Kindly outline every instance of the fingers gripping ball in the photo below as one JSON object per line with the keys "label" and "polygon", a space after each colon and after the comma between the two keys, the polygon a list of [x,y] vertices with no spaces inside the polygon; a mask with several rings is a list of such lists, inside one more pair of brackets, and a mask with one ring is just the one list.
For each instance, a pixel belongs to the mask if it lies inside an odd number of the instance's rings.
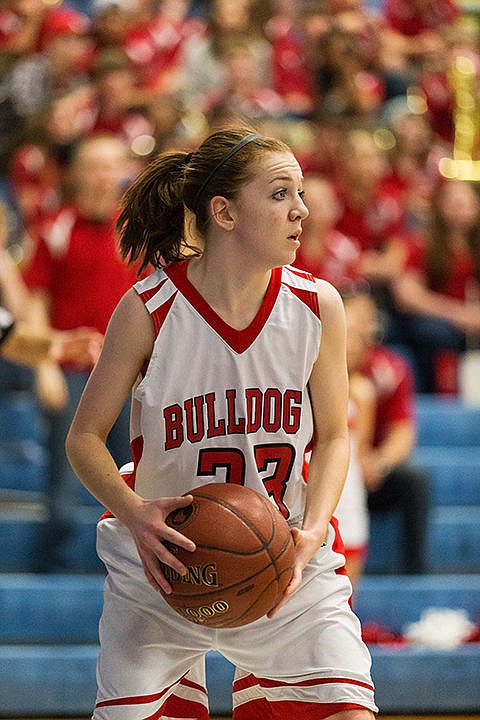
{"label": "fingers gripping ball", "polygon": [[253,490],[233,484],[208,484],[190,491],[194,498],[192,505],[172,511],[166,523],[194,541],[197,549],[193,553],[169,544],[169,548],[188,568],[187,576],[181,576],[164,563],[162,569],[172,588],[172,594],[161,593],[168,604],[185,618],[198,624],[215,628],[230,628],[245,625],[265,615],[279,600],[292,576],[294,560],[294,544],[289,528],[284,518],[268,498]]}

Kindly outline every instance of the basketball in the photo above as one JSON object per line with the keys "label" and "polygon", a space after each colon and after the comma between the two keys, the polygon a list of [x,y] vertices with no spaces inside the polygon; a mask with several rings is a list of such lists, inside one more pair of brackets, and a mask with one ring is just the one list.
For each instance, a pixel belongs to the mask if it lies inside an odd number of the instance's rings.
{"label": "basketball", "polygon": [[191,505],[171,512],[166,523],[191,539],[197,546],[193,553],[168,543],[169,550],[184,563],[189,570],[183,578],[169,566],[162,564],[162,569],[172,588],[172,594],[162,593],[167,603],[188,621],[214,628],[232,628],[248,624],[266,614],[279,600],[292,576],[294,560],[294,544],[289,528],[284,518],[268,498],[253,490],[234,484],[208,484],[190,491],[194,498]]}

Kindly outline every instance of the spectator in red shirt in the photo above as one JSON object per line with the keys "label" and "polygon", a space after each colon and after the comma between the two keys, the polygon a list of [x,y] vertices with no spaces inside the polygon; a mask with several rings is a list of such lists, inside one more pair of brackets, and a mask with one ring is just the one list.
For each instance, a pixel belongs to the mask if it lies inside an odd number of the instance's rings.
{"label": "spectator in red shirt", "polygon": [[50,328],[40,328],[25,315],[25,309],[27,305],[28,291],[23,281],[20,270],[7,247],[8,239],[8,222],[6,207],[0,202],[0,356],[17,366],[22,364],[32,368],[49,359],[60,362],[78,361],[85,362],[96,362],[100,354],[102,337],[97,331],[87,328],[80,328],[70,331],[55,331]]}
{"label": "spectator in red shirt", "polygon": [[88,133],[110,133],[118,135],[128,141],[130,145],[140,136],[154,136],[154,125],[150,119],[148,106],[142,101],[142,93],[139,94],[136,72],[125,53],[119,48],[109,48],[99,52],[92,68],[92,98],[89,106],[90,118]]}
{"label": "spectator in red shirt", "polygon": [[396,193],[403,196],[407,214],[407,223],[410,230],[418,231],[423,228],[428,219],[432,194],[442,179],[438,167],[440,159],[450,153],[450,148],[436,139],[426,114],[414,113],[409,111],[404,98],[389,108],[388,117],[390,128],[394,136],[395,144],[390,153],[390,169],[384,182]]}
{"label": "spectator in red shirt", "polygon": [[283,118],[288,112],[288,108],[281,97],[270,86],[262,84],[259,78],[256,58],[248,43],[236,41],[231,46],[224,54],[224,69],[225,75],[223,87],[205,95],[205,110],[210,115],[218,111],[219,107],[237,117],[260,118]]}
{"label": "spectator in red shirt", "polygon": [[181,91],[184,77],[183,70],[183,49],[188,40],[204,32],[204,22],[201,18],[190,16],[191,0],[161,0],[157,2],[150,0],[137,0],[136,5],[137,11],[123,39],[123,47],[135,70],[145,98],[168,96],[172,96]]}
{"label": "spectator in red shirt", "polygon": [[[458,24],[444,30],[442,34],[444,45],[443,51],[436,54],[434,58],[423,68],[418,80],[418,85],[424,96],[428,114],[428,119],[435,136],[450,145],[455,141],[455,128],[454,115],[457,101],[456,94],[458,81],[453,77],[458,58],[467,58],[476,74],[472,80],[471,95],[478,95],[480,71],[479,34],[478,27],[466,24]],[[476,152],[472,146],[472,155]]]}
{"label": "spectator in red shirt", "polygon": [[385,84],[383,79],[374,67],[370,67],[363,63],[358,36],[340,27],[333,26],[317,43],[317,59],[315,77],[318,94],[318,105],[320,112],[346,118],[372,119],[379,115],[385,97]]}
{"label": "spectator in red shirt", "polygon": [[339,289],[360,279],[360,249],[357,242],[335,229],[335,223],[338,216],[339,208],[333,184],[327,179],[320,176],[307,175],[304,180],[305,201],[309,209],[309,216],[303,223],[300,248],[298,249],[294,265],[299,268],[307,270],[317,277],[326,280]]}
{"label": "spectator in red shirt", "polygon": [[372,133],[362,129],[348,130],[340,148],[337,187],[340,211],[336,226],[338,230],[359,243],[361,251],[360,273],[369,282],[378,304],[388,320],[392,311],[391,282],[402,271],[407,251],[407,233],[405,200],[403,194],[389,185],[387,176],[388,164],[386,153],[377,144]]}
{"label": "spectator in red shirt", "polygon": [[48,5],[41,0],[6,0],[0,9],[0,50],[14,58],[33,53],[39,49],[39,40],[42,24],[45,16],[48,12]]}
{"label": "spectator in red shirt", "polygon": [[425,60],[434,58],[443,52],[444,46],[442,35],[443,30],[454,24],[460,18],[460,10],[458,4],[455,0],[385,0],[383,8],[385,20],[385,26],[382,34],[384,62],[386,66],[400,70],[406,75],[414,76]]}
{"label": "spectator in red shirt", "polygon": [[48,3],[43,0],[4,0],[0,9],[0,50],[13,58],[20,58],[41,52],[52,38],[63,31],[83,35],[89,25],[88,15],[80,13],[61,0],[57,3]]}
{"label": "spectator in red shirt", "polygon": [[480,334],[480,199],[473,185],[463,181],[449,180],[440,185],[432,200],[431,222],[424,242],[412,246],[404,273],[398,277],[394,285],[394,296],[399,309],[405,313],[403,317],[405,339],[416,360],[418,390],[425,392],[437,391],[439,379],[436,370],[436,362],[443,351],[448,350],[460,354],[465,348],[467,336]]}
{"label": "spectator in red shirt", "polygon": [[311,12],[297,0],[275,0],[271,4],[271,16],[265,24],[265,34],[272,48],[271,61],[272,85],[276,92],[281,96],[291,115],[296,116],[309,116],[315,108],[315,81],[313,68],[309,56],[309,44],[328,27],[328,21],[323,11],[317,13],[314,5]]}
{"label": "spectator in red shirt", "polygon": [[89,35],[90,25],[88,16],[65,6],[53,10],[45,16],[39,38],[40,47],[39,52],[22,57],[11,69],[8,79],[8,89],[15,109],[20,117],[27,118],[47,109],[52,100],[72,92],[81,93],[88,84],[87,72],[92,58],[91,54],[93,44]]}
{"label": "spectator in red shirt", "polygon": [[[125,114],[119,118],[111,112],[106,112],[111,127],[95,104],[94,88],[88,84],[81,93],[74,91],[56,99],[49,105],[48,110],[32,123],[26,141],[17,146],[11,155],[9,164],[10,180],[15,201],[19,208],[21,219],[26,230],[33,235],[36,227],[42,220],[45,215],[53,213],[61,204],[64,184],[72,153],[78,142],[94,131],[117,132],[125,138],[126,133],[121,121],[126,121]],[[113,103],[116,108],[124,106],[124,98],[116,98]],[[132,135],[134,130],[125,122]],[[98,115],[102,115],[102,120],[97,123]],[[116,90],[124,90],[118,84]]]}
{"label": "spectator in red shirt", "polygon": [[206,25],[203,32],[193,34],[182,46],[181,62],[182,66],[182,87],[179,96],[184,105],[204,112],[209,109],[211,96],[221,92],[225,87],[227,73],[225,65],[225,57],[233,45],[240,43],[246,45],[255,58],[258,84],[262,86],[269,86],[269,67],[271,48],[253,12],[252,3],[248,0],[213,0],[208,5],[206,16]]}
{"label": "spectator in red shirt", "polygon": [[28,232],[34,232],[34,228],[44,215],[55,211],[59,206],[61,199],[61,183],[62,169],[60,164],[48,144],[37,141],[37,143],[27,143],[19,147],[13,154],[10,164],[10,180],[13,193],[20,215],[23,226]]}
{"label": "spectator in red shirt", "polygon": [[424,470],[410,464],[410,457],[416,441],[415,394],[412,372],[409,365],[403,357],[378,342],[378,322],[376,305],[366,289],[361,289],[343,293],[350,334],[355,331],[361,372],[370,380],[373,387],[376,411],[371,445],[362,444],[360,458],[364,480],[368,493],[368,506],[370,511],[383,512],[398,511],[401,515],[403,534],[403,568],[406,573],[416,574],[426,572],[426,532],[428,525],[430,502],[429,478]]}
{"label": "spectator in red shirt", "polygon": [[[92,328],[103,334],[115,305],[136,280],[135,272],[121,261],[114,233],[114,224],[117,207],[128,169],[127,147],[119,137],[95,136],[78,145],[71,167],[72,200],[43,222],[35,253],[25,275],[32,296],[29,317],[40,326],[61,330],[71,330],[84,326]],[[48,492],[49,524],[40,560],[45,571],[68,567],[67,543],[74,526],[74,511],[77,482],[67,463],[64,448],[66,435],[81,394],[88,378],[91,366],[61,365],[48,360],[36,369],[37,391],[45,407],[49,429],[50,477]],[[109,437],[112,451],[119,464],[130,460],[127,408]]]}
{"label": "spectator in red shirt", "polygon": [[[90,24],[87,16],[63,5],[41,11],[34,3],[21,3],[23,12],[30,17],[31,12],[34,16],[35,34],[32,26],[31,46],[24,48],[23,52],[4,52],[0,61],[2,91],[0,95],[0,159],[9,158],[11,153],[24,138],[40,114],[50,112],[50,104],[67,93],[80,99],[88,86],[87,70],[90,59],[91,43],[88,33]],[[2,22],[2,10],[0,10],[0,26]],[[2,43],[0,27],[0,50]]]}
{"label": "spectator in red shirt", "polygon": [[383,10],[388,26],[405,37],[414,38],[420,43],[425,33],[434,32],[444,26],[451,24],[460,17],[460,10],[455,0],[385,0]]}

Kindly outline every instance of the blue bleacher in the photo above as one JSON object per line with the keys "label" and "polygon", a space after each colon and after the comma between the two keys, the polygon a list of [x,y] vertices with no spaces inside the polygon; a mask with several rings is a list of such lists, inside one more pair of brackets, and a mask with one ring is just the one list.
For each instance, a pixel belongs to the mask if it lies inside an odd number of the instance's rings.
{"label": "blue bleacher", "polygon": [[[35,554],[45,517],[44,498],[47,460],[40,413],[31,395],[17,392],[0,399],[0,593],[0,699],[0,717],[89,715],[95,698],[95,665],[98,652],[97,626],[102,604],[103,568],[95,553],[95,525],[100,509],[79,484],[75,534],[72,540],[73,572],[63,575],[43,575],[35,573]],[[372,516],[370,549],[367,571],[354,595],[354,607],[363,623],[378,623],[397,634],[430,607],[446,607],[465,610],[473,622],[480,622],[480,413],[480,409],[466,408],[457,400],[419,396],[418,401],[419,437],[413,460],[429,470],[432,478],[433,506],[428,535],[428,574],[421,576],[399,575],[401,534],[396,515]],[[480,707],[480,684],[477,677],[480,664],[480,643],[469,643],[447,650],[410,645],[371,645],[372,669],[382,714],[477,713]],[[207,673],[212,715],[230,713],[233,666],[216,652],[207,656]]]}
{"label": "blue bleacher", "polygon": [[418,447],[423,448],[427,447],[444,448],[465,448],[470,447],[480,450],[480,408],[474,407],[467,407],[459,400],[455,398],[423,395],[418,397],[417,409],[418,425]]}
{"label": "blue bleacher", "polygon": [[[480,408],[467,407],[458,399],[445,396],[418,396],[417,406],[418,426],[418,442],[411,461],[427,469],[430,475],[432,486],[432,511],[427,534],[427,564],[429,573],[456,572],[480,572],[480,458]],[[370,515],[371,535],[369,554],[367,561],[367,572],[377,574],[396,574],[402,567],[401,546],[402,531],[395,513],[374,513]]]}
{"label": "blue bleacher", "polygon": [[11,391],[0,396],[0,444],[5,445],[12,441],[17,442],[24,440],[29,440],[43,443],[45,439],[42,417],[37,402],[30,392],[24,391]]}

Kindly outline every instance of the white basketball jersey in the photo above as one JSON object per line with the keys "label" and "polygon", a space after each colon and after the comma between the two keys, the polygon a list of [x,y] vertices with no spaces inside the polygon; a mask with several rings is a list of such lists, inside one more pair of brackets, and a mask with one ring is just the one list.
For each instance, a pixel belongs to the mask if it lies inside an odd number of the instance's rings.
{"label": "white basketball jersey", "polygon": [[291,525],[301,522],[306,488],[302,473],[304,455],[312,440],[313,421],[308,389],[308,381],[320,347],[321,325],[316,284],[312,275],[288,266],[273,270],[269,286],[259,311],[249,327],[239,332],[226,324],[207,303],[187,278],[188,260],[154,273],[134,286],[145,303],[154,323],[156,338],[151,359],[133,394],[131,428],[135,490],[144,498],[181,495],[193,488],[211,482],[231,482],[245,485],[269,496]]}
{"label": "white basketball jersey", "polygon": [[339,528],[346,550],[351,550],[363,548],[368,544],[369,528],[369,516],[367,500],[367,491],[363,479],[358,450],[358,441],[356,429],[356,407],[351,399],[349,403],[350,458],[348,470],[341,496],[334,513],[339,524]]}

